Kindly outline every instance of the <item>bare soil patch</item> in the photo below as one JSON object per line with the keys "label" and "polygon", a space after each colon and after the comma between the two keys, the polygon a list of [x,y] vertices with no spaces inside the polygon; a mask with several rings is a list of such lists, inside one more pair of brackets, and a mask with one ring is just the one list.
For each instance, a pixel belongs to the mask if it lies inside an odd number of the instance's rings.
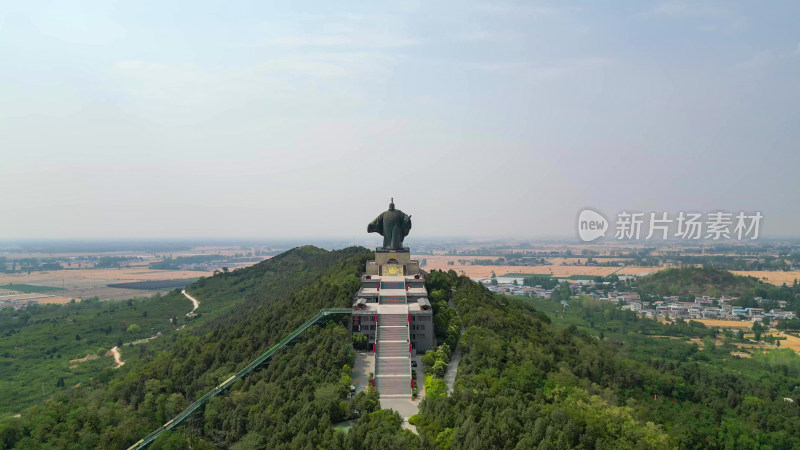
{"label": "bare soil patch", "polygon": [[92,360],[98,359],[100,357],[96,354],[89,354],[84,357],[75,359],[69,361],[70,365],[69,366],[70,369],[74,369],[77,368],[80,363]]}
{"label": "bare soil patch", "polygon": [[114,346],[114,347],[110,349],[108,353],[105,355],[110,355],[114,357],[115,363],[116,364],[115,368],[118,368],[124,365],[126,363],[121,359],[121,355],[117,346]]}

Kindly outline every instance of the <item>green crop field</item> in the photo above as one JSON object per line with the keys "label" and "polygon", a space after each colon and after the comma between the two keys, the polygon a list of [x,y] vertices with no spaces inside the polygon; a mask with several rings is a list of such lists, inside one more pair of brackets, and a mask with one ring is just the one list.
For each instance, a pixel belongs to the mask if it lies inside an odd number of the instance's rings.
{"label": "green crop field", "polygon": [[65,290],[62,288],[46,286],[39,286],[24,284],[7,284],[5,285],[0,285],[0,289],[4,289],[18,291],[24,293],[41,293]]}
{"label": "green crop field", "polygon": [[185,279],[157,280],[153,281],[144,281],[123,283],[109,284],[108,287],[130,289],[151,290],[155,290],[179,288],[185,287],[193,283],[199,279],[197,278],[187,278]]}
{"label": "green crop field", "polygon": [[595,280],[602,277],[597,276],[593,275],[572,275],[568,277],[567,278],[567,279],[574,280],[588,280],[590,281]]}

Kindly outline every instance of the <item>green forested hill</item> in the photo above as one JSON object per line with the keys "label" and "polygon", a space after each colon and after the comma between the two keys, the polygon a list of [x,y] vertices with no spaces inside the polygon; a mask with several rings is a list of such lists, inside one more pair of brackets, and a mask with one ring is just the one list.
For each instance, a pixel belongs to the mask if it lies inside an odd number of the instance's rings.
{"label": "green forested hill", "polygon": [[[351,248],[332,252],[302,246],[254,266],[201,280],[187,289],[208,304],[230,301],[241,302],[233,310],[180,336],[163,352],[140,362],[123,379],[70,389],[46,402],[24,411],[21,418],[5,420],[0,426],[0,441],[5,448],[125,448],[176,413],[197,397],[228,377],[323,307],[348,306],[359,284],[357,275],[371,253],[362,248]],[[349,334],[341,325],[332,324],[327,327],[308,329],[295,346],[278,353],[266,367],[237,383],[230,394],[215,400],[195,420],[201,433],[193,435],[194,446],[213,445],[227,448],[242,439],[264,445],[297,441],[297,447],[304,442],[319,443],[323,433],[332,434],[331,423],[347,415],[349,406],[341,404],[349,385],[349,364],[352,359]],[[169,439],[185,442],[186,438],[174,433],[153,445],[170,447]],[[361,395],[355,402],[370,402]],[[347,371],[346,384],[340,375]],[[369,410],[369,406],[359,405],[362,410]]]}
{"label": "green forested hill", "polygon": [[465,330],[460,345],[464,355],[460,364],[455,392],[449,397],[428,398],[422,404],[421,413],[415,420],[425,447],[490,449],[495,448],[667,448],[671,445],[668,433],[662,428],[643,418],[620,397],[615,396],[614,388],[636,388],[648,374],[645,368],[621,364],[612,350],[576,327],[560,328],[553,326],[549,317],[517,299],[493,295],[483,287],[451,272],[446,280],[439,279],[444,288],[455,287],[453,300]]}
{"label": "green forested hill", "polygon": [[711,268],[689,267],[663,269],[645,277],[637,278],[637,287],[643,292],[663,296],[679,296],[684,297],[709,295],[713,297],[719,297],[720,295],[739,296],[750,294],[754,288],[762,283],[755,278],[736,275],[726,270]]}
{"label": "green forested hill", "polygon": [[[800,375],[800,356],[790,350],[773,350],[768,355],[754,354],[751,359],[735,359],[730,352],[736,348],[726,344],[717,347],[709,337],[702,352],[696,344],[674,339],[649,337],[640,332],[666,331],[667,326],[600,302],[574,300],[563,319],[559,302],[524,300],[493,295],[482,287],[450,271],[447,277],[436,276],[440,289],[455,288],[453,300],[466,331],[459,344],[464,353],[453,395],[425,399],[419,416],[415,418],[424,448],[482,449],[503,448],[644,448],[791,449],[800,447],[800,390],[796,381]],[[708,328],[678,327],[691,335],[707,335]],[[530,306],[531,301],[554,313],[550,317]]]}
{"label": "green forested hill", "polygon": [[[464,352],[453,394],[432,389],[414,419],[419,435],[401,429],[401,417],[389,411],[376,411],[378,399],[374,391],[347,399],[353,353],[349,332],[336,321],[310,328],[291,346],[277,353],[264,367],[238,382],[175,430],[154,441],[152,448],[277,448],[386,449],[417,448],[445,449],[544,448],[796,448],[800,446],[800,394],[796,381],[800,376],[800,357],[788,350],[748,359],[732,359],[729,347],[713,345],[713,330],[688,326],[668,330],[674,338],[681,333],[706,337],[706,348],[699,352],[697,344],[652,336],[667,333],[664,325],[606,305],[576,300],[562,317],[559,305],[500,296],[453,272],[431,272],[426,282],[439,312],[437,334]],[[5,448],[125,448],[180,411],[193,400],[229,376],[323,307],[348,306],[359,284],[357,276],[371,253],[358,247],[331,252],[303,246],[252,267],[198,281],[188,289],[209,304],[237,303],[231,310],[172,337],[163,352],[139,360],[122,378],[96,379],[92,384],[70,389],[0,424],[0,443]],[[356,416],[362,417],[346,432],[333,429],[332,424]],[[459,341],[456,323],[466,330]],[[451,299],[456,311],[444,306]]]}
{"label": "green forested hill", "polygon": [[643,300],[656,300],[663,296],[677,296],[685,298],[699,297],[707,295],[713,298],[718,298],[723,295],[740,298],[735,303],[744,306],[760,306],[768,308],[778,308],[777,304],[769,303],[760,305],[752,300],[757,297],[771,301],[784,300],[788,302],[787,310],[800,310],[800,284],[778,286],[766,283],[753,277],[736,275],[726,270],[709,267],[682,267],[661,270],[651,275],[636,278],[630,285],[641,295]]}

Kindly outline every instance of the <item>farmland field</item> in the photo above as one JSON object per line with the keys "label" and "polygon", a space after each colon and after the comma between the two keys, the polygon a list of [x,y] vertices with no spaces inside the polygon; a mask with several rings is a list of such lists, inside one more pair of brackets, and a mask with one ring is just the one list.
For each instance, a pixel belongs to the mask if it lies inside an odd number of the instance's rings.
{"label": "farmland field", "polygon": [[5,285],[0,285],[0,289],[15,291],[23,293],[41,293],[55,291],[60,291],[65,290],[61,287],[43,286],[37,286],[25,284],[7,284]]}
{"label": "farmland field", "polygon": [[778,333],[773,333],[776,337],[783,338],[781,342],[781,348],[789,348],[795,351],[800,352],[800,338],[792,335],[780,332],[776,332]]}
{"label": "farmland field", "polygon": [[458,260],[481,259],[491,259],[487,257],[437,256],[418,255],[414,257],[421,260],[425,258],[426,264],[422,269],[429,270],[453,270],[460,274],[463,273],[470,277],[477,278],[483,278],[490,277],[493,272],[498,276],[503,276],[510,273],[532,273],[567,278],[574,275],[595,276],[605,276],[615,273],[622,275],[640,275],[653,272],[659,269],[652,267],[613,267],[591,266],[549,265],[526,266],[514,265],[481,265],[461,264]]}
{"label": "farmland field", "polygon": [[[13,284],[12,289],[23,284],[31,287],[28,292],[51,293],[58,296],[36,299],[38,303],[64,303],[73,299],[83,299],[97,297],[103,300],[125,300],[130,298],[153,295],[157,292],[163,292],[186,285],[185,281],[175,284],[177,280],[195,280],[201,276],[209,276],[213,274],[208,272],[181,270],[153,270],[141,266],[125,267],[126,268],[65,270],[46,272],[33,272],[29,275],[24,273],[8,274],[0,274],[0,283],[6,285]],[[59,292],[49,292],[57,288]],[[129,283],[133,283],[133,289]]]}
{"label": "farmland field", "polygon": [[748,329],[753,326],[753,322],[747,321],[723,320],[699,319],[692,319],[692,320],[703,323],[708,327],[713,328],[725,328],[744,329]]}
{"label": "farmland field", "polygon": [[[415,255],[416,259],[425,260],[424,270],[453,270],[460,274],[464,274],[473,278],[489,278],[493,273],[497,276],[505,276],[516,274],[536,274],[564,278],[580,279],[584,277],[606,276],[614,273],[618,275],[648,275],[664,268],[662,267],[644,267],[636,266],[614,267],[597,266],[563,265],[558,264],[525,266],[519,265],[484,265],[462,264],[466,262],[476,260],[496,259],[497,257],[489,256]],[[778,285],[785,284],[790,285],[796,280],[800,281],[800,271],[731,271],[737,275],[752,276],[772,284]],[[545,258],[549,261],[574,262],[580,259],[585,260],[585,258]],[[598,259],[598,261],[607,261],[611,259]]]}
{"label": "farmland field", "polygon": [[752,276],[772,284],[781,285],[783,284],[792,285],[795,280],[800,281],[800,271],[731,271],[737,275]]}
{"label": "farmland field", "polygon": [[146,267],[122,268],[66,270],[43,272],[33,272],[29,275],[25,273],[0,274],[0,283],[4,284],[13,283],[27,284],[69,288],[103,285],[104,286],[110,283],[123,282],[163,280],[186,278],[196,278],[200,276],[211,276],[212,272],[181,270],[151,270]]}
{"label": "farmland field", "polygon": [[150,290],[157,290],[170,289],[187,286],[192,283],[198,280],[198,278],[189,278],[185,279],[163,280],[148,281],[144,281],[124,283],[109,284],[108,287],[113,288],[131,289]]}

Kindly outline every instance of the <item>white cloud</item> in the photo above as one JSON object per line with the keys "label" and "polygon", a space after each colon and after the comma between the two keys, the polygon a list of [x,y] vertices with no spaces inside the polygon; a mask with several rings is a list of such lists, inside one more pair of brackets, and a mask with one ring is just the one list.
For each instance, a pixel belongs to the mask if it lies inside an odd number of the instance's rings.
{"label": "white cloud", "polygon": [[298,47],[302,46],[317,47],[337,47],[360,48],[395,48],[412,46],[422,44],[422,40],[402,36],[384,35],[350,36],[331,34],[300,34],[296,35],[286,35],[267,38],[254,44],[245,44],[249,46],[283,46]]}
{"label": "white cloud", "polygon": [[782,54],[770,50],[765,51],[760,51],[753,54],[752,56],[736,65],[737,67],[747,69],[758,69],[769,65],[783,58]]}
{"label": "white cloud", "polygon": [[745,17],[737,17],[729,21],[720,21],[716,23],[702,25],[698,28],[702,31],[714,32],[717,31],[722,32],[737,33],[746,30],[749,26],[749,20]]}
{"label": "white cloud", "polygon": [[263,22],[252,30],[253,39],[231,44],[235,46],[252,47],[284,47],[293,49],[297,47],[362,49],[394,49],[418,45],[424,42],[421,38],[407,34],[403,17],[386,14],[366,14],[340,13],[332,15],[301,15],[290,20]]}
{"label": "white cloud", "polygon": [[475,31],[457,34],[452,39],[456,41],[469,42],[481,42],[494,41],[520,39],[522,34],[508,31],[490,31],[482,30],[480,31]]}
{"label": "white cloud", "polygon": [[149,98],[174,99],[180,103],[192,104],[206,101],[210,97],[246,93],[250,96],[264,94],[272,96],[288,91],[301,92],[307,83],[315,83],[319,80],[338,79],[346,77],[365,78],[376,76],[388,70],[403,58],[378,52],[323,52],[318,53],[285,55],[263,60],[248,66],[220,68],[158,63],[149,61],[120,61],[112,66],[111,73],[137,95]]}
{"label": "white cloud", "polygon": [[759,69],[779,63],[800,55],[800,42],[794,50],[783,50],[779,51],[773,50],[764,50],[756,52],[747,59],[736,64],[736,67],[744,69]]}
{"label": "white cloud", "polygon": [[697,27],[700,31],[713,32],[739,33],[745,30],[750,26],[747,16],[737,15],[731,10],[718,3],[709,1],[667,0],[640,14],[644,19],[667,20],[690,20],[698,23]]}
{"label": "white cloud", "polygon": [[514,17],[523,17],[528,18],[536,16],[549,16],[567,11],[580,11],[579,7],[549,6],[515,5],[488,4],[481,4],[476,9],[479,13],[496,15]]}
{"label": "white cloud", "polygon": [[561,78],[570,74],[608,64],[612,61],[608,58],[596,57],[587,57],[563,62],[559,64],[548,65],[529,63],[491,63],[472,65],[476,69],[504,76],[512,76],[521,78],[527,81],[535,82],[552,80]]}
{"label": "white cloud", "polygon": [[670,0],[659,4],[644,13],[644,17],[655,18],[684,19],[687,18],[719,18],[727,15],[726,10],[711,2],[699,1]]}

